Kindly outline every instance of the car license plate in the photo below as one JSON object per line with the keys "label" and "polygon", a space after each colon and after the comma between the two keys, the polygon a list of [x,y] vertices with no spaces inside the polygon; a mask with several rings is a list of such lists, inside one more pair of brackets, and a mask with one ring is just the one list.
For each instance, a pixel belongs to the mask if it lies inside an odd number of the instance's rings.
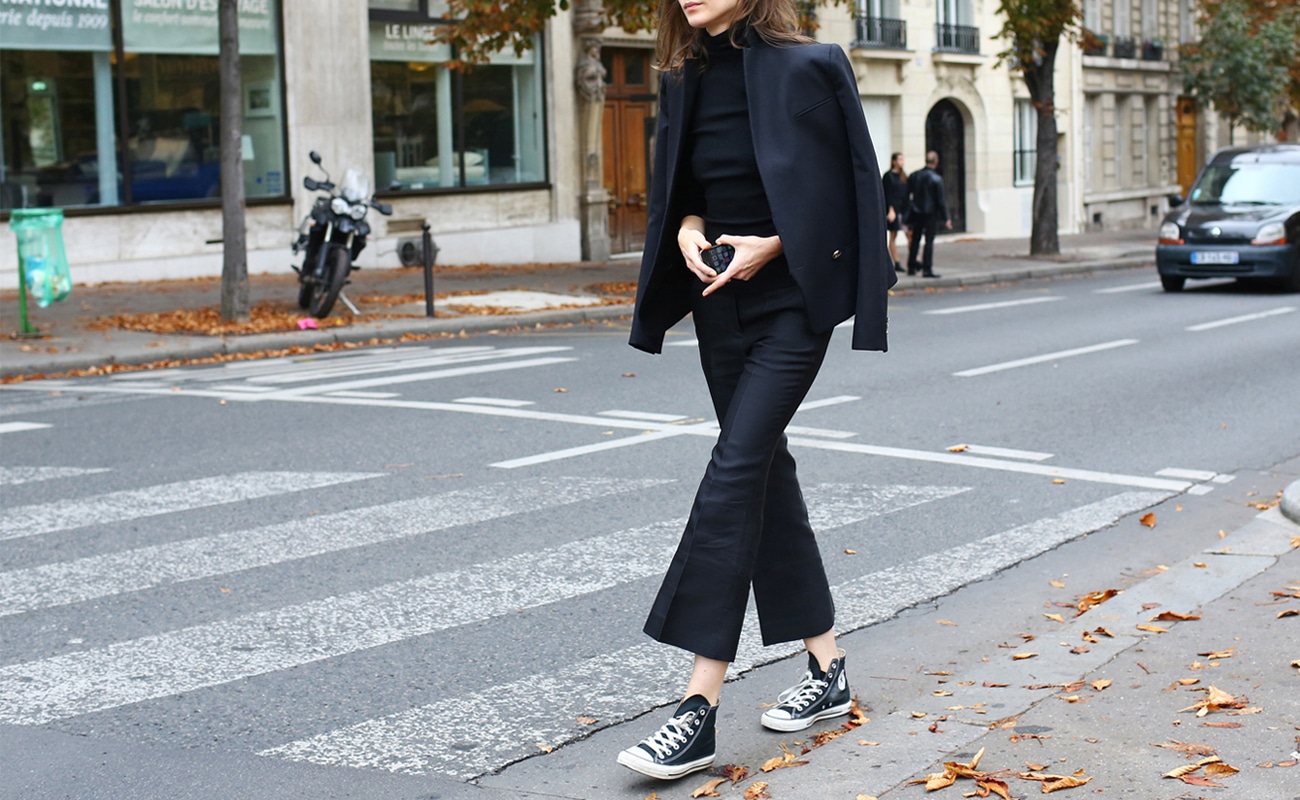
{"label": "car license plate", "polygon": [[1236,251],[1196,251],[1191,254],[1191,263],[1195,265],[1234,265],[1239,263],[1239,253]]}

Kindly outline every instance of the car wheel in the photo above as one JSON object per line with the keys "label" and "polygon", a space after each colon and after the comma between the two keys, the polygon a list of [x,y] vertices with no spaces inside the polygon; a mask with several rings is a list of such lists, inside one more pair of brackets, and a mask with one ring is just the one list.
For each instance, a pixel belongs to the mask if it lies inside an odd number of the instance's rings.
{"label": "car wheel", "polygon": [[1186,278],[1181,276],[1160,275],[1160,280],[1161,284],[1165,292],[1179,292],[1183,290]]}

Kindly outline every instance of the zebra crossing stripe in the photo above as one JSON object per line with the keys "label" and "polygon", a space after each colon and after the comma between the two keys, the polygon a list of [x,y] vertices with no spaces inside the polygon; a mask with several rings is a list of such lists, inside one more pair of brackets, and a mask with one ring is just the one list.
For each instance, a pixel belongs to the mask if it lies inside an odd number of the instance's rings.
{"label": "zebra crossing stripe", "polygon": [[[0,667],[0,723],[35,725],[274,672],[572,598],[662,573],[679,537],[683,521],[675,520],[571,542],[552,548],[292,606],[250,614],[37,661]],[[964,491],[961,487],[892,487],[877,496],[871,487],[833,487],[830,502],[820,502],[816,488],[806,493],[825,515],[842,525]],[[832,509],[835,497],[852,496],[853,501]]]}
{"label": "zebra crossing stripe", "polygon": [[384,473],[266,472],[258,471],[158,485],[142,489],[121,491],[79,499],[15,507],[0,512],[0,541],[100,524],[105,524],[288,493],[380,476]]}
{"label": "zebra crossing stripe", "polygon": [[111,471],[107,468],[37,467],[0,467],[0,485],[13,485],[50,480]]}
{"label": "zebra crossing stripe", "polygon": [[51,425],[43,423],[22,422],[14,422],[0,423],[0,434],[50,428]]}
{"label": "zebra crossing stripe", "polygon": [[[475,778],[539,752],[540,746],[553,747],[590,735],[594,727],[579,718],[597,719],[600,728],[630,719],[650,708],[679,700],[681,683],[690,668],[690,655],[650,642],[494,687],[480,693],[446,700],[260,751],[258,755],[327,765],[379,769],[408,774],[440,773],[463,779]],[[903,609],[936,598],[1049,550],[1167,498],[1169,493],[1128,492],[907,563],[865,575],[834,587],[838,631],[847,632],[892,618]],[[801,641],[763,647],[751,605],[737,658],[729,671],[729,678],[803,650]]]}
{"label": "zebra crossing stripe", "polygon": [[269,565],[485,521],[514,514],[564,505],[617,493],[648,488],[671,481],[588,478],[540,478],[504,484],[495,484],[252,529],[162,544],[0,573],[0,616],[4,616]]}

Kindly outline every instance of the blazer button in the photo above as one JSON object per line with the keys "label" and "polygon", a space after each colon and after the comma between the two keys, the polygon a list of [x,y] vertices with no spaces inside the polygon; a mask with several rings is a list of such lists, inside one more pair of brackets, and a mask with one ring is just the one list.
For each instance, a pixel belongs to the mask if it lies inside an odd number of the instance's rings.
{"label": "blazer button", "polygon": [[832,260],[838,260],[842,254],[840,250],[835,250],[831,256]]}

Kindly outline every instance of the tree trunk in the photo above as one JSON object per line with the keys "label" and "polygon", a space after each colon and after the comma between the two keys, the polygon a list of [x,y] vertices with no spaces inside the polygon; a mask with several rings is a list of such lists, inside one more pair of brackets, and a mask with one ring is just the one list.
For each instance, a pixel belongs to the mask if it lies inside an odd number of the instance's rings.
{"label": "tree trunk", "polygon": [[244,180],[242,162],[242,88],[238,33],[238,0],[220,0],[218,12],[219,32],[220,114],[219,127],[223,257],[221,296],[221,316],[224,321],[245,321],[249,319],[249,292],[246,249]]}
{"label": "tree trunk", "polygon": [[1057,129],[1054,100],[1054,64],[1059,44],[1058,40],[1043,45],[1043,54],[1039,62],[1024,69],[1024,77],[1037,113],[1036,164],[1033,203],[1033,215],[1030,248],[1030,255],[1059,255],[1057,176]]}

